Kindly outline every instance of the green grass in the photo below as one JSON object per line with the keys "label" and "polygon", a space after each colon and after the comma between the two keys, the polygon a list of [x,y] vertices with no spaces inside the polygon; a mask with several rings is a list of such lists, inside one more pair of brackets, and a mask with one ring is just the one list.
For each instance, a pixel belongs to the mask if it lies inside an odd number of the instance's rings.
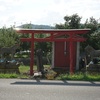
{"label": "green grass", "polygon": [[81,80],[86,81],[100,81],[100,74],[91,74],[87,73],[89,74],[80,73],[76,73],[72,75],[68,74],[61,74],[55,78],[58,80],[80,80],[83,81]]}
{"label": "green grass", "polygon": [[[87,73],[76,73],[72,75],[71,75],[67,73],[68,74],[61,74],[56,77],[55,80],[76,80],[83,81],[81,80],[86,81],[100,81],[100,73],[96,74],[98,73],[91,73],[93,74]],[[5,73],[0,73],[0,78],[30,78],[29,72],[30,68],[29,66],[20,66],[19,68],[20,74],[13,73],[9,73],[3,74]],[[49,66],[50,65],[45,65],[45,68],[48,68]],[[36,68],[38,67],[34,66],[34,70],[38,69]]]}
{"label": "green grass", "polygon": [[18,78],[20,76],[18,75],[19,74],[13,73],[8,74],[10,73],[3,74],[5,73],[0,73],[0,78]]}
{"label": "green grass", "polygon": [[20,73],[27,73],[30,69],[30,67],[28,66],[20,66],[19,69]]}
{"label": "green grass", "polygon": [[20,66],[19,68],[20,74],[14,73],[0,73],[0,78],[28,78],[29,77],[28,73],[30,69],[30,67],[28,66]]}

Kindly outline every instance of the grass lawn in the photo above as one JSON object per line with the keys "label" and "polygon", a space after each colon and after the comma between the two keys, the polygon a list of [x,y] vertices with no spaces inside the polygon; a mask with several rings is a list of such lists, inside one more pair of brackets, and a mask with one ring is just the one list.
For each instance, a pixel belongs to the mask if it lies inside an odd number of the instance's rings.
{"label": "grass lawn", "polygon": [[[56,77],[55,80],[77,80],[90,81],[100,81],[100,73],[97,73],[93,74],[95,73],[89,74],[91,73],[84,73],[78,72],[72,75],[68,74],[69,73],[65,74],[61,74]],[[5,73],[7,74],[0,73],[0,78],[30,78],[30,75],[28,75],[30,68],[29,66],[20,66],[19,68],[20,74],[12,73]],[[51,65],[45,65],[46,69],[47,68]],[[34,70],[38,69],[36,68],[38,67],[34,66]]]}

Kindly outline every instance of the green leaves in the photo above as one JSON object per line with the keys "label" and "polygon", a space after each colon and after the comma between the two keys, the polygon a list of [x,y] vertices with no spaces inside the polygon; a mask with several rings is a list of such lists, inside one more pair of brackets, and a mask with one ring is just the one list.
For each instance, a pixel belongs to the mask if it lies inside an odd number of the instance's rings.
{"label": "green leaves", "polygon": [[56,28],[61,29],[76,29],[80,28],[80,24],[81,18],[78,14],[74,14],[70,16],[66,15],[64,18],[65,22],[64,24],[56,24]]}
{"label": "green leaves", "polygon": [[9,29],[5,28],[1,28],[3,29],[0,29],[0,47],[9,47],[13,45],[18,42],[19,42],[19,38],[17,33],[12,29],[14,28],[7,28]]}

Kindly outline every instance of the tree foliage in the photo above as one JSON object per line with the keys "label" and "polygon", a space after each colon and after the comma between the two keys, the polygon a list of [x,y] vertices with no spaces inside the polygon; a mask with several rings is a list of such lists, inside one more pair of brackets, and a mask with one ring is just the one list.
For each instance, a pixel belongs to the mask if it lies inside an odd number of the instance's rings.
{"label": "tree foliage", "polygon": [[64,18],[65,22],[64,24],[56,24],[56,26],[55,27],[59,29],[76,29],[80,28],[80,24],[81,18],[78,14],[74,14],[71,16],[66,15]]}
{"label": "tree foliage", "polygon": [[14,31],[12,27],[10,28],[2,27],[4,28],[0,29],[0,47],[9,47],[15,44],[15,43],[19,43],[19,38],[15,31]]}
{"label": "tree foliage", "polygon": [[84,34],[83,37],[87,38],[87,41],[83,43],[82,42],[82,46],[85,48],[87,45],[91,45],[93,48],[97,49],[100,49],[100,46],[98,45],[100,45],[98,41],[99,41],[100,38],[96,36],[100,35],[99,33],[100,33],[99,27],[100,29],[98,21],[94,18],[92,17],[89,18],[91,19],[87,19],[84,24],[84,28],[90,28],[91,30],[87,33],[89,34]]}
{"label": "tree foliage", "polygon": [[77,30],[80,26],[81,17],[80,17],[76,14],[71,15],[73,16],[65,16],[64,19],[66,22],[65,21],[65,26],[66,28],[75,29],[76,28]]}

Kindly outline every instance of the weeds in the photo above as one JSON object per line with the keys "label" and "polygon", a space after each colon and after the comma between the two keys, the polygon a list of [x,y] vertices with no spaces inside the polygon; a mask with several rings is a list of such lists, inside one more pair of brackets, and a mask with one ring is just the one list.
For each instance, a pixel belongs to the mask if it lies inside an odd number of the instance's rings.
{"label": "weeds", "polygon": [[72,75],[68,74],[61,74],[55,78],[58,80],[77,80],[90,81],[100,81],[100,74],[88,74],[80,73],[76,73]]}
{"label": "weeds", "polygon": [[18,78],[19,75],[15,73],[11,73],[9,74],[10,73],[3,74],[5,73],[0,73],[0,78]]}

